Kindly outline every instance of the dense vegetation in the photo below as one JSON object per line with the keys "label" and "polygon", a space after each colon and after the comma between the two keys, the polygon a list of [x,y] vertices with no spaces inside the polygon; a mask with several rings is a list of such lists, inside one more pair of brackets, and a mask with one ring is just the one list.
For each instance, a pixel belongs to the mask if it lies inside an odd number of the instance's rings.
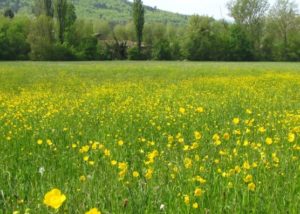
{"label": "dense vegetation", "polygon": [[[69,0],[76,8],[76,12],[78,16],[83,19],[94,20],[100,19],[105,20],[116,23],[123,23],[131,21],[132,7],[132,3],[127,0]],[[183,15],[160,10],[156,8],[145,6],[146,14],[146,19],[150,22],[170,22],[174,24],[183,24],[187,23],[188,16]],[[11,8],[15,13],[24,14],[34,14],[33,8],[36,0],[0,0],[0,8]]]}
{"label": "dense vegetation", "polygon": [[[112,60],[117,59],[121,60],[130,59],[177,60],[208,60],[231,61],[300,61],[300,17],[298,11],[298,5],[289,0],[277,0],[274,5],[270,5],[267,0],[232,0],[227,4],[234,22],[229,22],[225,20],[216,20],[211,17],[203,16],[191,16],[187,24],[175,24],[171,21],[167,23],[157,22],[148,19],[149,8],[145,10],[145,14],[138,18],[134,16],[126,22],[109,21],[104,18],[90,20],[81,18],[82,11],[73,5],[81,5],[89,1],[74,1],[74,4],[69,0],[36,0],[34,4],[26,3],[28,8],[29,6],[36,16],[27,16],[15,15],[16,8],[26,8],[21,6],[26,2],[18,1],[22,5],[17,7],[18,4],[8,4],[12,7],[3,11],[3,16],[0,20],[0,60],[7,60]],[[122,2],[123,6],[128,9],[128,13],[134,15],[132,3]],[[146,19],[138,30],[139,19]],[[46,1],[51,6],[47,9],[44,5]],[[88,6],[78,8],[90,8],[92,3]],[[59,6],[59,1],[64,6]]]}
{"label": "dense vegetation", "polygon": [[[129,213],[178,213],[182,214],[249,213],[281,213],[298,214],[300,209],[300,101],[300,67],[298,63],[207,63],[185,62],[75,62],[2,62],[0,68],[0,214],[53,213],[92,214]],[[94,212],[85,212],[93,208]]]}

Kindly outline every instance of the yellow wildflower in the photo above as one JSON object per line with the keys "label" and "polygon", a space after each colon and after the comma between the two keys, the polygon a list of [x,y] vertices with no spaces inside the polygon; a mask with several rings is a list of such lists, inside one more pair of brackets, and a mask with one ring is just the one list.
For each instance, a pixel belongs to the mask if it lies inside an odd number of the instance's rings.
{"label": "yellow wildflower", "polygon": [[224,133],[223,137],[225,140],[229,140],[230,136],[229,133]]}
{"label": "yellow wildflower", "polygon": [[148,168],[150,169],[147,169],[145,176],[147,180],[148,178],[148,180],[152,178],[153,172],[154,170],[152,168]]}
{"label": "yellow wildflower", "polygon": [[201,133],[197,131],[195,131],[194,134],[194,136],[196,140],[200,140],[202,137]]}
{"label": "yellow wildflower", "polygon": [[197,109],[196,107],[196,112],[199,113],[203,113],[204,112],[204,108],[202,107],[198,107]]}
{"label": "yellow wildflower", "polygon": [[86,177],[83,175],[81,176],[80,176],[79,180],[82,182],[86,181]]}
{"label": "yellow wildflower", "polygon": [[110,150],[106,149],[104,151],[104,155],[106,156],[110,156],[111,155]]}
{"label": "yellow wildflower", "polygon": [[184,198],[184,203],[187,205],[191,204],[190,203],[190,199],[188,195],[185,195]]}
{"label": "yellow wildflower", "polygon": [[248,189],[251,191],[255,191],[256,185],[252,182],[248,184]]}
{"label": "yellow wildflower", "polygon": [[200,197],[203,193],[202,189],[198,188],[196,188],[194,192],[194,196]]}
{"label": "yellow wildflower", "polygon": [[243,168],[247,170],[249,170],[251,167],[248,161],[245,161],[243,164]]}
{"label": "yellow wildflower", "polygon": [[88,211],[84,213],[86,214],[101,214],[101,213],[97,208],[93,208]]}
{"label": "yellow wildflower", "polygon": [[259,127],[258,131],[262,133],[266,132],[266,129],[263,127]]}
{"label": "yellow wildflower", "polygon": [[121,147],[124,143],[124,141],[120,140],[118,142],[119,147],[120,145]]}
{"label": "yellow wildflower", "polygon": [[53,144],[51,140],[47,139],[46,142],[50,147],[52,144]]}
{"label": "yellow wildflower", "polygon": [[252,175],[248,175],[243,179],[245,183],[248,183],[252,181],[253,179]]}
{"label": "yellow wildflower", "polygon": [[216,141],[220,140],[220,136],[218,134],[214,134],[212,138],[215,142]]}
{"label": "yellow wildflower", "polygon": [[192,207],[195,209],[197,209],[199,206],[197,202],[196,202],[194,203],[193,203]]}
{"label": "yellow wildflower", "polygon": [[273,142],[272,138],[266,138],[266,140],[265,141],[267,145],[271,145]]}
{"label": "yellow wildflower", "polygon": [[186,112],[185,108],[181,107],[180,106],[179,111],[182,115],[183,114]]}
{"label": "yellow wildflower", "polygon": [[295,134],[293,133],[289,133],[288,136],[288,142],[293,143],[295,140]]}
{"label": "yellow wildflower", "polygon": [[63,204],[66,199],[66,196],[64,194],[63,195],[59,189],[53,188],[55,189],[53,189],[47,193],[46,194],[44,197],[44,204],[55,209],[56,209],[60,208],[62,204]]}
{"label": "yellow wildflower", "polygon": [[134,178],[139,177],[139,172],[135,171],[133,173],[133,177],[136,177]]}
{"label": "yellow wildflower", "polygon": [[238,118],[234,118],[233,120],[233,124],[238,125],[240,123],[240,119]]}
{"label": "yellow wildflower", "polygon": [[117,161],[116,160],[112,160],[111,163],[112,167],[113,166],[117,165]]}
{"label": "yellow wildflower", "polygon": [[192,166],[192,159],[188,158],[185,158],[184,160],[184,164],[185,168],[191,168]]}

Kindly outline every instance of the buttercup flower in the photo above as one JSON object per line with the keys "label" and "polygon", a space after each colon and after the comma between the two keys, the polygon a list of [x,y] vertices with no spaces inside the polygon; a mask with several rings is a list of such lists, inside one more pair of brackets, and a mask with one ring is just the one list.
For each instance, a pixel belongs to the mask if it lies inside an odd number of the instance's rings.
{"label": "buttercup flower", "polygon": [[60,208],[66,199],[66,196],[64,194],[63,195],[59,189],[53,188],[55,189],[53,189],[45,194],[44,199],[44,204],[55,209],[56,209]]}

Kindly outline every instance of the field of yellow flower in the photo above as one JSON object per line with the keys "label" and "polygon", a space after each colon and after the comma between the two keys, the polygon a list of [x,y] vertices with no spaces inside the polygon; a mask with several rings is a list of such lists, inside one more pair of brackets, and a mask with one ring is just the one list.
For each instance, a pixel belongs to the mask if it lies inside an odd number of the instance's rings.
{"label": "field of yellow flower", "polygon": [[150,213],[300,213],[300,63],[239,63],[133,62],[77,63],[1,62],[0,67],[0,213],[27,213],[69,213],[73,214]]}

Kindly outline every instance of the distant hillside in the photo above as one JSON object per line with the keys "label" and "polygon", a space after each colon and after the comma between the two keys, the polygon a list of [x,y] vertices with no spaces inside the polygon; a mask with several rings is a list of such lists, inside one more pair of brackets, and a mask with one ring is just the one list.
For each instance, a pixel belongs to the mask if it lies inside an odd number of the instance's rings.
{"label": "distant hillside", "polygon": [[[103,19],[108,20],[114,22],[125,22],[131,20],[131,13],[132,3],[126,0],[71,0],[76,7],[76,11],[79,18],[92,19]],[[183,24],[187,22],[188,17],[184,15],[174,13],[160,10],[152,7],[146,6],[146,21],[149,22],[163,22],[161,23],[169,22],[177,24]],[[0,9],[8,8],[12,8],[16,12],[23,14],[32,14],[32,7],[34,0],[0,0]]]}

